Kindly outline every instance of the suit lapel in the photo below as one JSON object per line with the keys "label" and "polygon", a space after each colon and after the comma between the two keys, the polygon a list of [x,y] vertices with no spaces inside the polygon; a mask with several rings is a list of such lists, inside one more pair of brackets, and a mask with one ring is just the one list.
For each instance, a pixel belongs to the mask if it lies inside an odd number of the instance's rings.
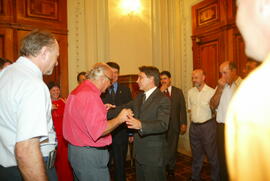
{"label": "suit lapel", "polygon": [[159,90],[157,87],[156,89],[146,100],[144,104],[142,104],[141,109],[143,109],[147,107],[149,105],[150,105],[153,100],[158,92],[159,92]]}

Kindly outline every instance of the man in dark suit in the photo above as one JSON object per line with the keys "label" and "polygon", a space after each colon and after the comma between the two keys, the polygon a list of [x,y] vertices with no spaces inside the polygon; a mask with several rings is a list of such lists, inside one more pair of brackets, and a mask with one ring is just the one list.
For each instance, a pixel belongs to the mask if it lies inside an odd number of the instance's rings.
{"label": "man in dark suit", "polygon": [[140,90],[144,91],[144,93],[141,93],[128,105],[133,109],[134,117],[130,117],[130,119],[126,121],[128,128],[134,129],[139,131],[134,133],[134,155],[136,163],[136,181],[166,181],[165,171],[165,167],[166,159],[165,154],[167,147],[166,136],[166,132],[168,128],[170,111],[170,101],[168,97],[164,96],[158,88],[159,82],[159,71],[156,67],[148,66],[143,66],[139,68],[140,72],[139,73],[137,82],[139,86]]}
{"label": "man in dark suit", "polygon": [[184,97],[182,90],[176,87],[171,85],[171,76],[170,72],[166,71],[162,71],[160,74],[161,85],[160,89],[164,94],[170,98],[171,102],[171,106],[170,117],[169,126],[167,134],[168,150],[168,154],[167,156],[168,160],[167,167],[168,175],[170,176],[174,176],[174,171],[176,160],[177,148],[179,137],[179,133],[183,134],[186,132],[187,124],[186,105]]}
{"label": "man in dark suit", "polygon": [[[124,166],[126,158],[128,145],[128,129],[126,125],[127,124],[122,124],[112,132],[112,144],[110,147],[110,151],[111,157],[113,161],[115,170],[115,180],[118,181],[124,181],[126,180],[125,175],[125,170]],[[120,67],[117,63],[113,62],[108,62],[107,65],[109,65],[111,68],[113,72],[113,79],[112,86],[106,90],[106,92],[101,95],[104,104],[108,103],[113,105],[120,106],[127,103],[131,100],[131,93],[129,88],[124,85],[117,82],[119,74],[120,68]],[[109,111],[107,115],[107,120],[113,119],[116,115]]]}

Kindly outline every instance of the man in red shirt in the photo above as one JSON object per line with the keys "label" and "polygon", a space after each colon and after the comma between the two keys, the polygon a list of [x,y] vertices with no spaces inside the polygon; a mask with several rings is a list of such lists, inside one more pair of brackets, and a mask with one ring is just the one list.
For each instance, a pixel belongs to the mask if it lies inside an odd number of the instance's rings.
{"label": "man in red shirt", "polygon": [[111,135],[109,133],[128,119],[128,116],[133,116],[131,110],[127,109],[123,109],[116,118],[107,121],[107,109],[100,98],[100,94],[106,90],[111,85],[113,73],[110,67],[103,63],[97,63],[86,75],[87,80],[80,84],[76,89],[72,91],[67,100],[64,114],[63,127],[64,138],[69,142],[69,160],[73,168],[76,179],[81,181],[88,180],[94,181],[97,180],[109,181],[110,179],[109,172],[107,166],[109,158],[107,147],[112,141]]}

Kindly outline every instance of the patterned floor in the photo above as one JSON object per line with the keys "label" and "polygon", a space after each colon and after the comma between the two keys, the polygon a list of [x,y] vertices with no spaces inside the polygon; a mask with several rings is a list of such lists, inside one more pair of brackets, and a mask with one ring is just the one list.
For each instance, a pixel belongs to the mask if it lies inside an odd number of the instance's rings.
{"label": "patterned floor", "polygon": [[[188,181],[191,175],[191,157],[184,155],[179,153],[177,159],[175,176],[172,176],[168,177],[167,181]],[[210,169],[209,164],[205,163],[204,164],[202,170],[201,177],[202,181],[211,181],[210,176]],[[135,181],[135,168],[130,167],[130,164],[127,164],[126,171],[127,177],[127,181]],[[113,178],[113,170],[111,174]]]}

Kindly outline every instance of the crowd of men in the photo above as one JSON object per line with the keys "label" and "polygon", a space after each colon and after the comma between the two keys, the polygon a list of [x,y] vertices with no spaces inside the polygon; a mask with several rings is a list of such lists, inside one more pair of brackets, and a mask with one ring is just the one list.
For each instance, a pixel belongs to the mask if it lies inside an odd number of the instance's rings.
{"label": "crowd of men", "polygon": [[[126,180],[125,169],[125,162],[127,154],[128,141],[133,142],[136,171],[136,181],[165,181],[169,175],[174,177],[177,148],[180,134],[184,134],[187,130],[187,111],[190,119],[189,134],[192,156],[192,174],[189,179],[195,181],[200,180],[200,174],[205,155],[211,166],[211,179],[215,181],[238,180],[269,180],[270,158],[270,146],[268,142],[270,124],[268,107],[270,103],[267,82],[262,80],[267,79],[269,73],[270,33],[270,0],[238,0],[237,24],[246,44],[246,54],[259,61],[266,60],[257,70],[250,74],[250,72],[260,64],[249,60],[243,72],[247,77],[242,81],[234,61],[225,61],[220,66],[221,77],[218,81],[215,89],[207,85],[205,81],[207,76],[205,70],[195,69],[191,75],[193,86],[187,93],[187,110],[186,103],[182,90],[172,85],[172,78],[169,71],[160,71],[154,66],[139,66],[137,83],[141,92],[132,100],[130,89],[118,82],[120,67],[116,62],[96,63],[89,71],[79,73],[77,77],[78,85],[69,95],[66,102],[63,121],[63,134],[68,143],[68,158],[73,170],[75,180],[94,180],[110,181],[109,166],[113,166],[115,170],[115,180],[119,181]],[[59,47],[58,42],[52,34],[46,31],[34,30],[23,38],[18,60],[13,63],[1,58],[0,87],[0,180],[57,180],[54,164],[55,150],[57,146],[51,115],[52,106],[49,91],[42,79],[42,75],[50,75],[53,71],[54,66],[58,65]]]}

